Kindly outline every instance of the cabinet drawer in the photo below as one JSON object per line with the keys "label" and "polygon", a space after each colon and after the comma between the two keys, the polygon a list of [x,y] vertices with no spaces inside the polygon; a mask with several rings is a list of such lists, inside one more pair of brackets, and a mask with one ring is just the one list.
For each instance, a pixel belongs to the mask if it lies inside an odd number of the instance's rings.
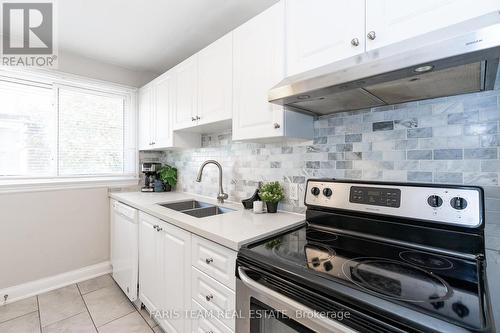
{"label": "cabinet drawer", "polygon": [[[192,333],[205,333],[209,332],[216,333],[232,333],[233,331],[228,328],[224,325],[217,319],[210,316],[210,314],[202,316],[198,314],[194,320],[193,318],[192,327]],[[201,314],[203,314],[208,311],[201,306],[196,301],[192,300],[192,310],[197,311]]]}
{"label": "cabinet drawer", "polygon": [[235,291],[235,266],[237,253],[229,249],[208,240],[193,235],[192,242],[192,265],[220,282]]}
{"label": "cabinet drawer", "polygon": [[[192,272],[191,276],[192,280],[191,288],[192,292],[192,298],[206,309],[215,312],[225,314],[232,314],[235,309],[235,292],[192,266]],[[222,315],[220,319],[221,322],[228,327],[233,330],[235,329],[235,319],[228,315],[226,316]]]}

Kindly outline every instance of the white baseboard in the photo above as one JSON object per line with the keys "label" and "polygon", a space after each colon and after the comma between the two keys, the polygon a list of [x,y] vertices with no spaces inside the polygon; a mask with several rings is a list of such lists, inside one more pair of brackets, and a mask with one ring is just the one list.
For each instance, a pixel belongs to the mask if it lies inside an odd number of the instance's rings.
{"label": "white baseboard", "polygon": [[[0,291],[0,306],[27,298],[76,283],[80,282],[112,272],[111,262],[107,261],[101,263],[85,267],[53,276],[2,289]],[[7,301],[4,303],[4,295],[8,295]]]}

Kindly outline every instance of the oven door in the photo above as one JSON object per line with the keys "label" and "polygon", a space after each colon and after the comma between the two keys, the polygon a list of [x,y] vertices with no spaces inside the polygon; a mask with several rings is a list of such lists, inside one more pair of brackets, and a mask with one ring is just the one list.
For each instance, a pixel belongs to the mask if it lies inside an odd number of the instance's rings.
{"label": "oven door", "polygon": [[355,333],[356,331],[338,322],[328,318],[322,314],[306,306],[263,285],[251,278],[252,272],[246,268],[238,267],[239,278],[236,282],[236,303],[238,315],[236,323],[236,332],[241,333],[293,333],[297,332],[304,333],[314,332],[327,333]]}

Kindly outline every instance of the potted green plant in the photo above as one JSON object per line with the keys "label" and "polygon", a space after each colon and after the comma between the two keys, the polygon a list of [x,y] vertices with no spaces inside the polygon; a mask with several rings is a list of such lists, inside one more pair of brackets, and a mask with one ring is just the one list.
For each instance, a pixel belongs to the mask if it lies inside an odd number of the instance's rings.
{"label": "potted green plant", "polygon": [[159,173],[159,177],[163,182],[165,186],[165,191],[171,191],[174,186],[175,188],[175,186],[177,182],[177,170],[176,168],[169,165],[165,165],[160,168]]}
{"label": "potted green plant", "polygon": [[284,197],[284,192],[282,187],[279,182],[270,182],[263,185],[259,191],[259,195],[262,201],[266,202],[267,210],[268,213],[276,213],[278,204]]}

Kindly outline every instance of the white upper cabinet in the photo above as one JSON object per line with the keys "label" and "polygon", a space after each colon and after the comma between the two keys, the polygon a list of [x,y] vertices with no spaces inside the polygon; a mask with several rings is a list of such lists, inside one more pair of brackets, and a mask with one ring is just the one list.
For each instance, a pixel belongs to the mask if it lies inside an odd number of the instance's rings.
{"label": "white upper cabinet", "polygon": [[174,130],[186,128],[196,125],[197,109],[197,101],[198,93],[197,95],[198,79],[198,55],[195,54],[175,67],[173,69],[176,79],[176,94],[175,92],[176,105],[174,113],[173,122]]}
{"label": "white upper cabinet", "polygon": [[154,133],[153,148],[164,148],[173,146],[173,137],[171,115],[173,112],[174,102],[173,93],[174,77],[169,73],[165,73],[154,85],[154,98],[155,112],[154,127]]}
{"label": "white upper cabinet", "polygon": [[138,127],[139,135],[138,143],[139,147],[139,150],[146,150],[151,149],[153,133],[152,132],[153,116],[152,103],[153,105],[152,96],[152,89],[150,85],[140,88],[138,95],[139,103],[138,117],[139,129]]}
{"label": "white upper cabinet", "polygon": [[197,147],[201,145],[201,139],[200,134],[194,133],[178,133],[173,131],[173,119],[176,115],[176,79],[174,71],[168,71],[150,83],[139,90],[139,150],[160,150],[178,147]]}
{"label": "white upper cabinet", "polygon": [[274,137],[283,135],[283,127],[281,121],[283,117],[283,107],[268,103],[267,95],[270,88],[284,78],[284,7],[282,1],[245,23],[234,31],[234,85],[233,140],[248,139],[258,137]]}
{"label": "white upper cabinet", "polygon": [[232,115],[232,91],[233,37],[232,31],[198,53],[198,110],[197,114],[198,118],[198,124],[204,124],[231,119]]}
{"label": "white upper cabinet", "polygon": [[410,1],[412,2],[397,0],[367,0],[366,30],[367,37],[366,46],[367,50],[372,50],[378,48],[423,34],[473,18],[496,10],[500,10],[500,2],[497,0],[428,0]]}
{"label": "white upper cabinet", "polygon": [[287,72],[288,76],[303,72],[361,53],[365,52],[365,0],[351,0],[342,2],[329,0],[286,0],[286,40]]}
{"label": "white upper cabinet", "polygon": [[[284,32],[285,28],[284,19],[285,10],[283,1],[281,1],[236,29],[233,36],[234,47],[233,52],[234,56],[233,73],[233,140],[245,140],[280,137],[313,138],[312,117],[284,111],[282,106],[275,105],[268,102],[268,91],[285,77],[285,40]],[[303,122],[300,126],[296,121]]]}

